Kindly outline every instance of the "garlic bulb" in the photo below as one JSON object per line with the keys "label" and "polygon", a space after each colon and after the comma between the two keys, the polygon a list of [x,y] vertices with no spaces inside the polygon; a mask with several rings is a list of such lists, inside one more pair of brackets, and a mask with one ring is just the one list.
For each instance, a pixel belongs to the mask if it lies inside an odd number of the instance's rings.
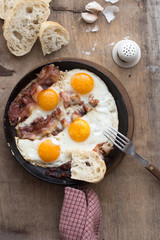
{"label": "garlic bulb", "polygon": [[100,4],[95,1],[89,3],[85,6],[85,10],[91,12],[91,13],[95,13],[102,12],[104,9]]}
{"label": "garlic bulb", "polygon": [[87,12],[83,12],[85,13],[82,13],[82,19],[87,23],[92,23],[96,21],[98,17],[97,15],[92,13]]}

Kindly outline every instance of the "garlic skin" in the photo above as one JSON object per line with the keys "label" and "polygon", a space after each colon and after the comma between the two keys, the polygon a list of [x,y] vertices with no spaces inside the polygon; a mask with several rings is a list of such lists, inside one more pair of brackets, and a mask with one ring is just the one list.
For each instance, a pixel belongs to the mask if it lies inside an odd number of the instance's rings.
{"label": "garlic skin", "polygon": [[88,11],[92,13],[98,13],[103,11],[104,9],[100,4],[95,1],[89,3],[85,6],[85,10]]}
{"label": "garlic skin", "polygon": [[115,6],[109,6],[105,8],[103,12],[103,16],[104,15],[106,19],[109,23],[115,19],[115,13],[118,13],[119,11],[119,7]]}
{"label": "garlic skin", "polygon": [[92,32],[99,32],[99,28],[96,24],[92,30]]}
{"label": "garlic skin", "polygon": [[85,13],[81,13],[83,14],[81,15],[83,20],[87,23],[94,23],[97,19],[99,17],[95,14],[87,12],[83,12]]}

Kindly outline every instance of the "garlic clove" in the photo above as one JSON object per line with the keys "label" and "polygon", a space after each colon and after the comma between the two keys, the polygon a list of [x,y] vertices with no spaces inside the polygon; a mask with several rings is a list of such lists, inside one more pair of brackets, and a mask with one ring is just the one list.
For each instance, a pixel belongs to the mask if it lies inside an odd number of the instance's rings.
{"label": "garlic clove", "polygon": [[91,13],[95,13],[102,12],[104,9],[100,4],[95,1],[89,3],[85,6],[85,10],[91,12]]}
{"label": "garlic clove", "polygon": [[95,14],[87,12],[83,12],[85,13],[81,13],[83,14],[81,15],[83,20],[87,23],[94,23],[97,19],[99,17]]}
{"label": "garlic clove", "polygon": [[118,0],[106,0],[104,1],[109,2],[113,4],[114,4],[120,1]]}

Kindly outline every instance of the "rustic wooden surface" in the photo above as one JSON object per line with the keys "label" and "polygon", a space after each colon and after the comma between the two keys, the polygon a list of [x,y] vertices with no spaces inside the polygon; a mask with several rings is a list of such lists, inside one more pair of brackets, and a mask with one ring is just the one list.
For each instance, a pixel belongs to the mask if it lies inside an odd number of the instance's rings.
{"label": "rustic wooden surface", "polygon": [[[12,89],[22,76],[35,66],[58,57],[78,57],[97,62],[111,71],[122,83],[125,87],[130,97],[133,104],[135,117],[135,127],[133,140],[137,150],[140,154],[153,161],[153,163],[160,168],[160,91],[160,30],[159,26],[160,22],[160,1],[154,0],[121,0],[116,5],[120,7],[120,12],[116,14],[116,20],[108,24],[102,14],[98,19],[97,24],[101,30],[97,33],[86,33],[86,29],[90,26],[80,20],[80,14],[88,0],[75,1],[73,0],[53,0],[51,4],[51,13],[50,20],[57,21],[66,27],[70,33],[71,40],[68,46],[55,53],[44,57],[38,40],[30,53],[25,56],[18,58],[10,54],[7,48],[6,43],[2,35],[2,30],[3,20],[0,21],[0,94],[1,99],[0,116],[1,125],[0,130],[1,147],[0,162],[0,239],[5,240],[13,239],[18,240],[56,240],[60,239],[58,231],[59,216],[64,195],[64,187],[50,184],[37,179],[25,171],[13,158],[6,144],[3,131],[3,113],[6,102]],[[122,162],[101,183],[91,186],[99,196],[103,212],[103,215],[100,232],[100,240],[160,240],[160,183],[134,159],[126,155]],[[137,66],[128,70],[119,68],[113,61],[111,55],[112,48],[109,44],[123,39],[128,36],[140,45],[142,52],[142,56],[141,60]],[[103,0],[97,1],[104,6],[110,5]],[[91,50],[96,42],[97,46],[95,51]],[[85,55],[86,50],[91,52],[90,56]]]}

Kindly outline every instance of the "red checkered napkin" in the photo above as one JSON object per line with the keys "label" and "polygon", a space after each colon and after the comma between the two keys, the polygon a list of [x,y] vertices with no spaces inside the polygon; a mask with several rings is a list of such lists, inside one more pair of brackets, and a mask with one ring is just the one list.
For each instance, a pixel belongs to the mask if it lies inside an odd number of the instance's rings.
{"label": "red checkered napkin", "polygon": [[59,229],[60,235],[61,236],[63,240],[98,240],[98,236],[100,225],[100,224],[102,213],[99,201],[97,196],[93,190],[88,188],[84,188],[83,190],[73,189],[75,188],[66,187],[65,190],[65,195],[61,212],[60,219]]}

